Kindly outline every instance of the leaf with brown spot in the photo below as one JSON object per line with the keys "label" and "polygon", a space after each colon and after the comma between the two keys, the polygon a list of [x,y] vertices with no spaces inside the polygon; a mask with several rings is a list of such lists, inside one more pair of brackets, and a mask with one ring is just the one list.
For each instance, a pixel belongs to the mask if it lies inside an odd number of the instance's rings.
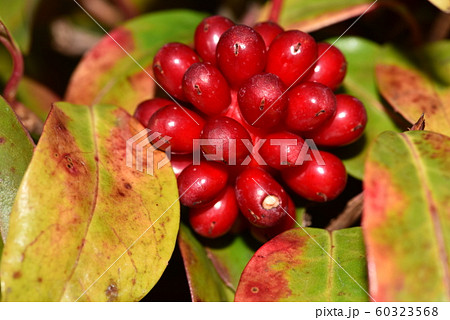
{"label": "leaf with brown spot", "polygon": [[366,165],[364,181],[364,209],[362,222],[367,252],[369,271],[370,294],[378,301],[450,301],[450,293],[449,257],[450,249],[450,138],[443,135],[427,131],[410,131],[403,133],[385,132],[376,139],[371,148]]}
{"label": "leaf with brown spot", "polygon": [[26,170],[32,158],[34,145],[28,134],[16,116],[14,112],[4,99],[0,95],[0,196],[0,231],[1,237],[5,242],[8,232],[9,218],[15,197],[21,181]]}
{"label": "leaf with brown spot", "polygon": [[370,300],[367,291],[367,276],[364,245],[360,228],[344,229],[332,232],[321,229],[307,228],[297,228],[285,232],[266,243],[256,252],[245,268],[236,291],[235,301],[366,301]]}
{"label": "leaf with brown spot", "polygon": [[[117,105],[132,113],[141,101],[152,98],[154,94],[155,84],[152,78],[151,66],[154,55],[160,47],[166,43],[175,41],[188,43],[192,41],[195,28],[204,16],[200,13],[186,10],[173,10],[148,14],[129,21],[122,26],[110,32],[110,36],[106,35],[97,45],[86,54],[73,74],[67,90],[65,100],[73,103],[91,105],[101,103]],[[177,23],[167,23],[169,21]]]}
{"label": "leaf with brown spot", "polygon": [[[4,249],[0,269],[2,297],[3,301],[139,301],[156,283],[166,267],[174,248],[179,225],[179,206],[176,180],[171,167],[167,165],[155,170],[153,176],[126,165],[126,142],[144,128],[122,108],[105,105],[89,107],[60,102],[52,108],[31,162],[21,183],[12,211],[8,239]],[[154,164],[166,159],[164,152],[154,151]],[[145,155],[142,167],[146,168]]]}
{"label": "leaf with brown spot", "polygon": [[189,285],[192,301],[206,301],[210,302],[227,301],[233,301],[234,296],[234,292],[223,282],[210,259],[208,257],[205,248],[200,241],[196,238],[191,229],[183,224],[181,224],[178,242],[183,260]]}
{"label": "leaf with brown spot", "polygon": [[[450,135],[450,86],[439,82],[438,80],[434,79],[433,75],[428,73],[425,67],[421,67],[420,63],[421,55],[419,51],[414,55],[408,55],[391,46],[386,46],[381,53],[379,61],[376,68],[376,76],[377,82],[380,92],[383,96],[392,106],[397,111],[410,123],[415,123],[418,118],[424,113],[428,130],[438,132],[446,135]],[[450,57],[450,52],[447,52],[447,61]],[[433,58],[427,55],[427,59]]]}

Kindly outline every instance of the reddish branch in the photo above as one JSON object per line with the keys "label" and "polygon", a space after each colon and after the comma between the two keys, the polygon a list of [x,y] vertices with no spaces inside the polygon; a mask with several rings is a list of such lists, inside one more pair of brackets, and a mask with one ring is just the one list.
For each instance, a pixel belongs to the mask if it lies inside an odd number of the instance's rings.
{"label": "reddish branch", "polygon": [[283,0],[273,0],[272,2],[272,6],[269,18],[269,22],[270,21],[277,23],[278,23],[279,18],[283,2]]}
{"label": "reddish branch", "polygon": [[10,54],[12,58],[13,66],[13,70],[11,75],[4,89],[3,93],[4,99],[10,103],[10,104],[14,104],[19,84],[22,78],[24,70],[24,63],[22,55],[20,50],[14,42],[9,32],[4,24],[0,21],[0,43],[3,44]]}

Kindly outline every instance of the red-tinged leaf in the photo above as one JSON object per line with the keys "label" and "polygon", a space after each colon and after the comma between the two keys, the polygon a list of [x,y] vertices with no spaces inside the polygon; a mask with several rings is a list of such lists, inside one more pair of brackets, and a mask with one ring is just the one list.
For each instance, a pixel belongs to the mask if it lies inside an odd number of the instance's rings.
{"label": "red-tinged leaf", "polygon": [[[342,21],[358,16],[365,12],[371,11],[378,7],[378,4],[370,0],[346,0],[342,1],[326,0],[284,0],[279,20],[279,23],[287,29],[298,29],[308,33]],[[268,19],[271,7],[271,3],[269,1],[260,13],[259,20],[264,21]]]}
{"label": "red-tinged leaf", "polygon": [[181,223],[178,242],[183,259],[190,290],[192,301],[196,302],[203,301],[215,302],[222,301],[233,301],[234,293],[231,289],[227,287],[220,277],[211,261],[208,257],[205,248],[195,236],[190,228],[182,224]]}
{"label": "red-tinged leaf", "polygon": [[296,228],[285,232],[266,243],[258,250],[245,268],[240,280],[235,297],[235,301],[368,301],[369,297],[367,293],[367,277],[364,245],[360,228],[344,229],[332,232],[321,229],[307,228],[302,229]]}
{"label": "red-tinged leaf", "polygon": [[[380,92],[383,96],[392,106],[397,111],[410,123],[414,123],[423,113],[426,122],[427,130],[438,132],[443,134],[450,135],[450,86],[433,79],[432,75],[427,74],[427,70],[419,65],[421,57],[420,53],[413,58],[419,59],[417,64],[411,61],[411,57],[395,48],[388,46],[381,52],[380,60],[377,64],[376,71],[377,82]],[[447,52],[447,61],[450,57],[450,52]],[[427,55],[427,59],[433,58]]]}
{"label": "red-tinged leaf", "polygon": [[[239,235],[231,234],[221,238],[202,242],[206,248],[207,254],[224,283],[235,292],[237,287],[243,270],[255,252],[262,244],[250,234],[244,233]],[[296,224],[303,226],[304,224],[305,208],[296,208]]]}
{"label": "red-tinged leaf", "polygon": [[[156,283],[166,267],[174,248],[179,224],[179,209],[176,180],[171,167],[167,165],[159,169],[154,166],[154,176],[127,166],[126,157],[126,143],[144,128],[124,110],[117,107],[104,105],[89,107],[58,102],[53,108],[49,115],[43,132],[17,194],[10,219],[9,234],[5,245],[0,268],[2,297],[3,301],[133,301],[140,300]],[[149,152],[153,152],[154,164],[166,159],[164,153],[154,150],[147,144]]]}
{"label": "red-tinged leaf", "polygon": [[363,227],[368,259],[370,292],[376,301],[450,301],[449,255],[450,249],[450,159],[450,138],[439,134],[426,131],[410,131],[405,133],[385,132],[378,137],[373,144],[367,160],[364,181],[364,200]]}
{"label": "red-tinged leaf", "polygon": [[[146,99],[152,98],[154,94],[155,84],[152,78],[151,64],[154,55],[161,46],[168,42],[192,42],[195,27],[205,15],[196,12],[184,10],[176,10],[149,14],[129,21],[122,26],[110,32],[110,36],[106,35],[92,50],[87,53],[75,71],[70,81],[65,100],[74,103],[89,105],[103,103],[118,105],[132,113],[140,102]],[[170,21],[177,23],[168,23]]]}
{"label": "red-tinged leaf", "polygon": [[33,152],[34,145],[31,139],[16,116],[14,112],[4,99],[0,95],[0,196],[0,231],[1,237],[5,242],[8,231],[9,218],[15,197],[21,181],[31,159]]}

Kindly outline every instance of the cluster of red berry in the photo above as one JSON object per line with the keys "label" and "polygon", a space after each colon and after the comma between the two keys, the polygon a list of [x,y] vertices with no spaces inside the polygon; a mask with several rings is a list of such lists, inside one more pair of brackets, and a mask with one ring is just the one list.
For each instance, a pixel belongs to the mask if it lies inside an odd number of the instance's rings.
{"label": "cluster of red berry", "polygon": [[[237,25],[225,17],[213,16],[203,20],[195,30],[194,49],[182,43],[167,43],[156,53],[153,63],[153,71],[157,81],[176,101],[157,98],[140,103],[134,116],[153,132],[160,133],[159,149],[165,150],[170,146],[173,167],[177,176],[181,203],[190,208],[190,222],[194,230],[202,236],[215,238],[228,232],[241,212],[251,224],[252,233],[258,238],[264,240],[295,226],[295,207],[290,197],[274,177],[278,176],[296,193],[309,200],[322,202],[334,199],[344,190],[347,178],[345,167],[339,158],[332,154],[312,148],[307,139],[320,146],[335,147],[352,143],[362,135],[367,121],[366,111],[362,103],[352,96],[332,92],[342,84],[346,71],[346,60],[338,48],[326,43],[317,43],[309,34],[296,30],[284,31],[277,23],[265,22],[253,26]],[[192,154],[198,154],[199,163],[193,163]]]}

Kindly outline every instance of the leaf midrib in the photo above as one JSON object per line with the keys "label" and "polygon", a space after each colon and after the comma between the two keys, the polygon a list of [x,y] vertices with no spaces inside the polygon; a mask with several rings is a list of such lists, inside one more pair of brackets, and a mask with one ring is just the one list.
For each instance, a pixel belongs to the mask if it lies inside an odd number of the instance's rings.
{"label": "leaf midrib", "polygon": [[[69,276],[66,281],[59,300],[61,301],[64,296],[66,292],[67,286],[70,283],[78,265],[81,255],[85,245],[85,241],[89,230],[92,224],[91,222],[97,206],[98,195],[99,185],[99,170],[98,157],[99,151],[98,153],[97,133],[96,135],[95,117],[92,105],[91,107],[88,107],[91,123],[93,139],[94,151],[95,173],[95,185],[93,197],[93,202],[90,210],[88,219],[84,234],[81,242],[79,251]],[[76,301],[86,293],[84,291],[82,294]]]}
{"label": "leaf midrib", "polygon": [[402,133],[400,135],[410,149],[414,163],[421,181],[425,181],[426,182],[421,184],[421,185],[426,198],[428,210],[430,212],[432,225],[435,232],[433,234],[435,235],[438,248],[438,253],[439,259],[442,265],[444,280],[445,291],[448,299],[450,297],[450,272],[449,267],[447,263],[448,259],[448,255],[445,248],[445,243],[443,233],[439,219],[439,215],[437,211],[437,206],[433,198],[431,191],[429,187],[429,182],[426,175],[423,162],[415,145],[406,134]]}

